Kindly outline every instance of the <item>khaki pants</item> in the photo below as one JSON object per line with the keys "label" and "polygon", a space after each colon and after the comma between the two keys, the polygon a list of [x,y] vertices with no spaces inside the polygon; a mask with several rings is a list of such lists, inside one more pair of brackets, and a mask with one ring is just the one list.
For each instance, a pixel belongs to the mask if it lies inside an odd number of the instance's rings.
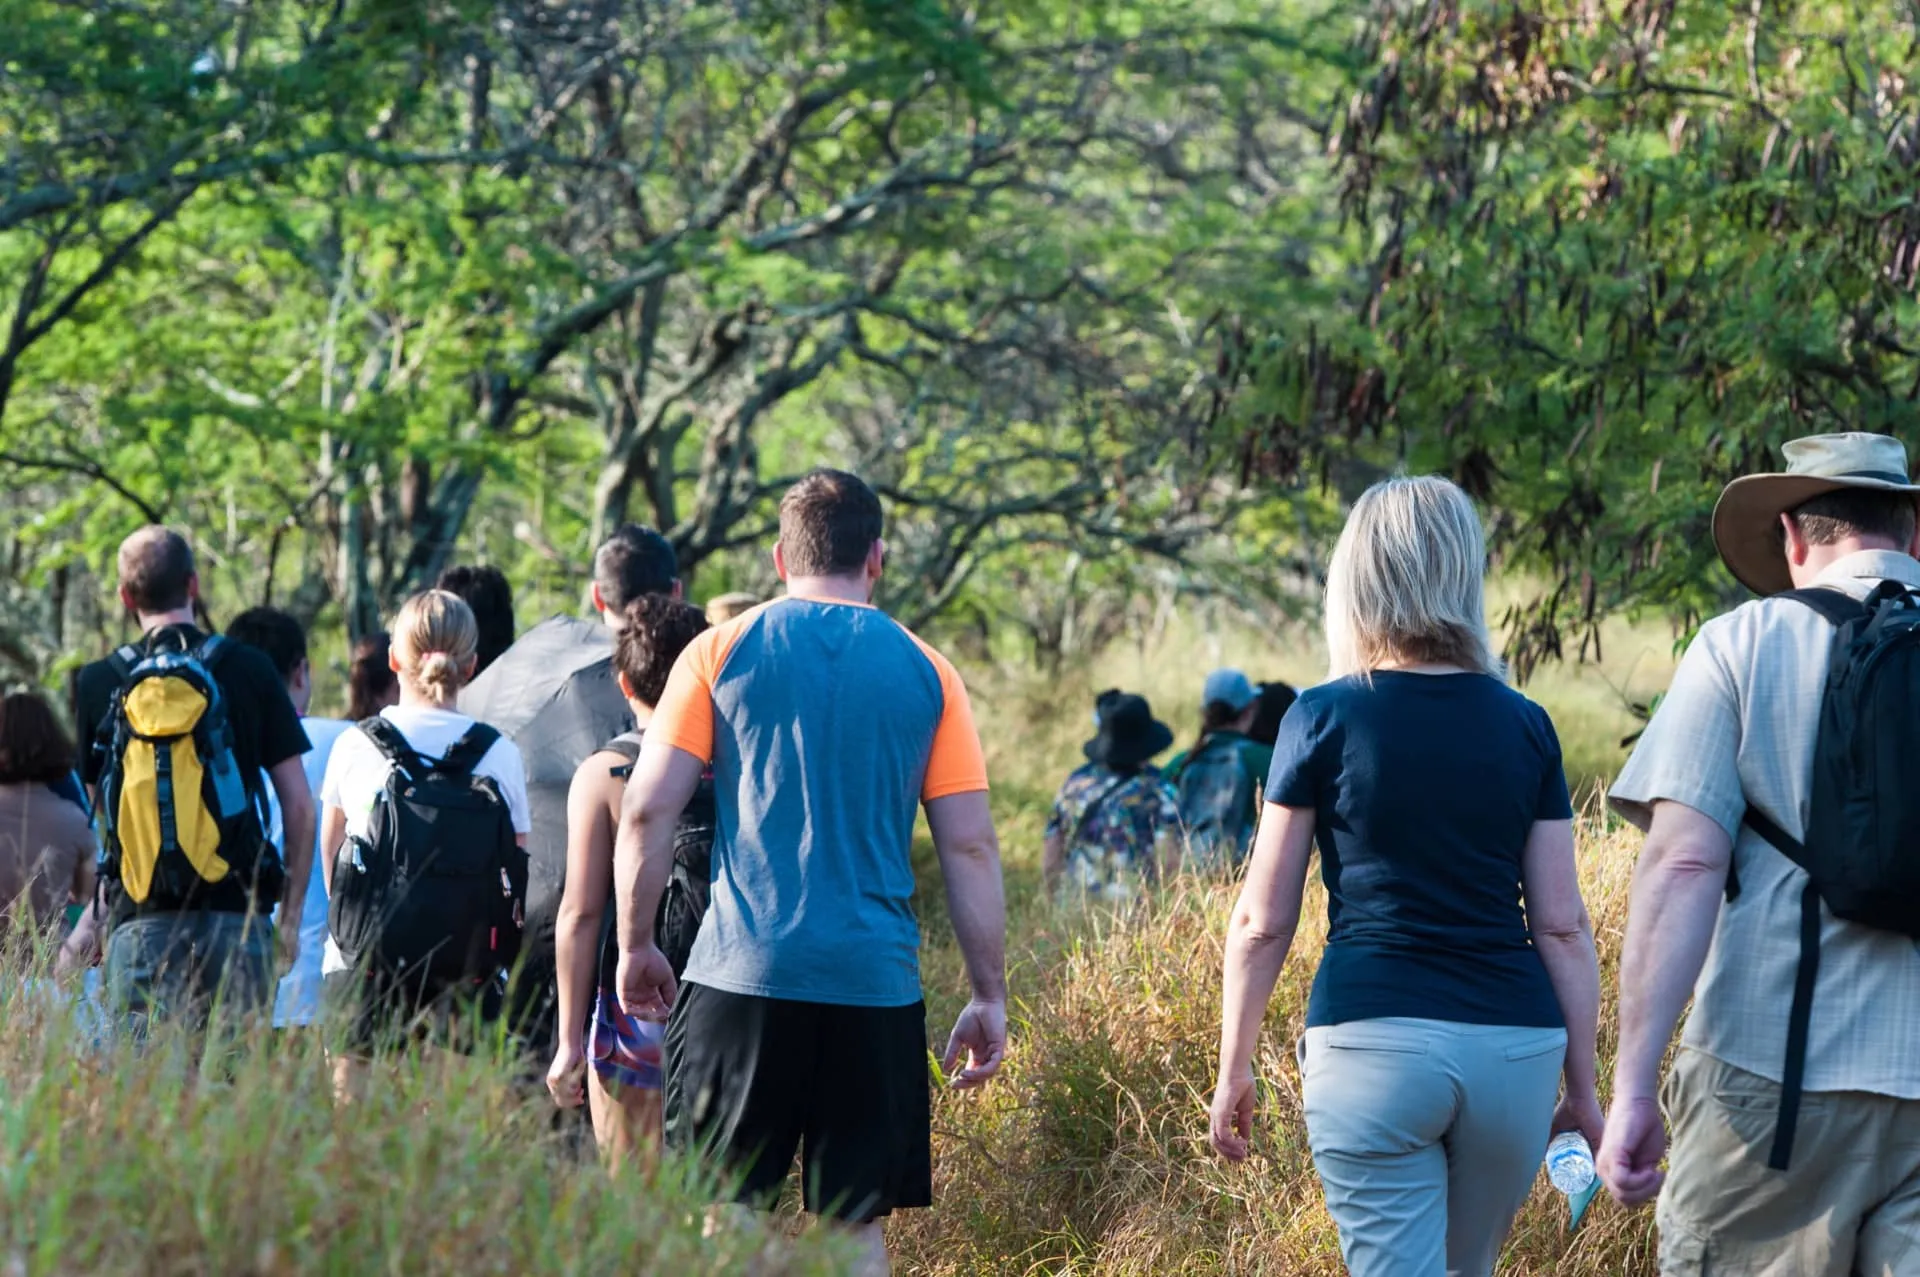
{"label": "khaki pants", "polygon": [[1920,1277],[1920,1102],[1857,1092],[1808,1092],[1803,1097],[1789,1171],[1772,1171],[1766,1164],[1777,1121],[1781,1086],[1699,1052],[1683,1048],[1662,1096],[1672,1137],[1670,1172],[1658,1206],[1660,1272],[1670,1277]]}
{"label": "khaki pants", "polygon": [[1548,1138],[1567,1041],[1565,1030],[1474,1025],[1392,1017],[1309,1029],[1302,1042],[1303,1098],[1310,1145],[1350,1273],[1362,1277],[1488,1277],[1540,1167]]}

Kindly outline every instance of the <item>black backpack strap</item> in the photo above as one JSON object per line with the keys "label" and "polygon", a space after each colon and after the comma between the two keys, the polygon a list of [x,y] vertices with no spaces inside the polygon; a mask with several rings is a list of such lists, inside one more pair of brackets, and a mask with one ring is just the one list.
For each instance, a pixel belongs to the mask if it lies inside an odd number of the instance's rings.
{"label": "black backpack strap", "polygon": [[1781,1097],[1775,1135],[1768,1161],[1770,1169],[1782,1171],[1789,1169],[1802,1097],[1812,1004],[1819,967],[1820,931],[1820,895],[1810,879],[1802,894],[1800,938],[1801,949],[1789,1017]]}
{"label": "black backpack strap", "polygon": [[144,653],[138,645],[128,644],[112,651],[105,660],[114,673],[118,683],[123,684],[130,678],[134,668],[143,657]]}
{"label": "black backpack strap", "polygon": [[443,756],[433,769],[438,774],[459,778],[470,776],[501,736],[498,730],[484,723],[475,723]]}
{"label": "black backpack strap", "polygon": [[222,635],[213,634],[207,636],[193,652],[193,657],[198,661],[211,673],[232,648],[232,641]]}
{"label": "black backpack strap", "polygon": [[368,718],[358,724],[359,729],[388,761],[410,778],[418,778],[426,769],[422,760],[403,735],[390,721],[376,715]]}
{"label": "black backpack strap", "polygon": [[641,743],[629,735],[624,734],[608,741],[601,747],[601,751],[617,754],[625,760],[625,764],[610,769],[610,775],[616,778],[629,779],[641,753]]}

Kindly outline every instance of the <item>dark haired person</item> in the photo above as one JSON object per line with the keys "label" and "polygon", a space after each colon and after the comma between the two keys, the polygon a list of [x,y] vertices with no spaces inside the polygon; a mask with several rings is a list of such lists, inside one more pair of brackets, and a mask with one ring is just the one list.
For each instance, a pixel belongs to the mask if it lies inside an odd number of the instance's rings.
{"label": "dark haired person", "polygon": [[348,721],[356,723],[375,716],[388,707],[398,704],[400,698],[399,679],[391,664],[391,638],[383,632],[363,638],[354,644],[350,657],[348,681]]}
{"label": "dark haired person", "polygon": [[1202,692],[1202,727],[1194,745],[1170,761],[1166,774],[1177,790],[1192,864],[1210,870],[1237,868],[1247,856],[1259,814],[1261,792],[1274,755],[1271,747],[1255,742],[1249,734],[1261,708],[1258,690],[1241,670],[1226,668],[1208,674]]}
{"label": "dark haired person", "polygon": [[[862,1272],[886,1272],[882,1217],[931,1203],[931,1107],[911,846],[917,808],[924,807],[946,885],[949,912],[974,992],[943,1053],[960,1089],[984,1084],[999,1068],[1006,1044],[1005,905],[983,757],[965,688],[950,662],[871,604],[885,561],[880,502],[853,474],[821,469],[798,481],[783,498],[774,562],[788,595],[696,638],[676,665],[652,719],[623,802],[614,869],[620,924],[619,997],[627,1014],[668,1021],[665,1120],[670,1147],[711,1151],[742,1204],[770,1206],[801,1152],[805,1207],[850,1229],[866,1248]],[[680,984],[655,938],[655,916],[672,871],[677,824],[711,765],[718,812],[711,902]]]}
{"label": "dark haired person", "polygon": [[[268,607],[257,607],[238,614],[227,627],[227,637],[265,652],[282,679],[312,748],[302,758],[310,794],[318,798],[333,745],[351,724],[344,720],[309,717],[313,687],[305,626],[288,613]],[[321,1004],[323,951],[328,934],[327,899],[324,870],[317,852],[310,867],[307,903],[301,922],[298,954],[291,968],[281,977],[275,997],[273,1023],[276,1028],[309,1026],[318,1018]],[[272,804],[269,836],[280,843],[283,820],[277,804]]]}
{"label": "dark haired person", "polygon": [[[74,750],[49,705],[35,692],[17,692],[0,701],[0,954],[24,934],[51,932],[64,924],[66,906],[89,903],[93,897],[96,845],[86,817],[77,805],[50,792],[49,785],[72,772]],[[92,929],[83,922],[83,933],[74,943],[83,946]]]}
{"label": "dark haired person", "polygon": [[[109,1000],[138,1028],[156,1013],[179,1013],[200,1024],[217,994],[227,1011],[241,1015],[268,1007],[274,991],[274,900],[261,898],[253,883],[227,882],[205,892],[197,906],[180,912],[136,905],[109,882],[106,983]],[[314,843],[315,810],[302,761],[309,744],[283,680],[268,657],[245,644],[232,643],[211,672],[223,695],[239,773],[252,788],[264,772],[281,811],[286,843],[278,850],[287,873],[279,908],[284,924],[277,933],[283,962],[295,958]],[[139,658],[160,649],[195,651],[208,636],[194,621],[200,586],[191,549],[179,532],[151,525],[126,538],[118,553],[119,597],[142,631],[132,653]],[[121,678],[110,658],[84,666],[74,679],[75,719],[87,743],[99,740]],[[103,777],[104,751],[88,748],[83,754],[83,778],[92,790]]]}
{"label": "dark haired person", "polygon": [[435,587],[461,597],[474,615],[479,635],[477,675],[492,665],[496,659],[511,647],[516,637],[512,587],[505,575],[498,567],[487,565],[456,565],[441,572]]}
{"label": "dark haired person", "polygon": [[675,662],[689,643],[709,626],[700,609],[656,593],[629,602],[615,647],[614,665],[636,727],[584,761],[571,784],[568,819],[569,859],[557,933],[558,1022],[555,1054],[547,1081],[557,1103],[568,1108],[588,1101],[598,1145],[616,1168],[634,1157],[650,1164],[660,1141],[663,1026],[633,1018],[620,1009],[614,982],[617,954],[612,919],[615,831],[632,759],[629,751],[640,743]]}
{"label": "dark haired person", "polygon": [[568,795],[574,775],[585,758],[632,725],[630,710],[617,682],[612,649],[629,603],[649,595],[682,596],[676,557],[669,541],[655,530],[630,523],[617,530],[595,550],[587,594],[598,621],[559,615],[531,628],[461,695],[461,710],[492,725],[522,749],[534,828],[527,843],[530,873],[522,960],[514,979],[508,1011],[511,1024],[537,1057],[551,1053],[555,1006],[555,932],[566,873]]}
{"label": "dark haired person", "polygon": [[[1734,479],[1712,512],[1713,543],[1732,575],[1760,597],[1702,625],[1609,796],[1615,810],[1646,832],[1633,883],[1620,976],[1619,1049],[1600,1172],[1616,1198],[1633,1205],[1658,1196],[1659,1269],[1670,1277],[1727,1273],[1831,1277],[1915,1273],[1920,1255],[1920,954],[1909,935],[1840,918],[1776,839],[1806,841],[1817,812],[1822,706],[1836,658],[1836,626],[1812,604],[1845,608],[1888,586],[1920,591],[1919,485],[1910,480],[1906,447],[1892,436],[1848,432],[1785,442],[1785,471]],[[1877,819],[1889,785],[1912,788],[1910,769],[1855,800]],[[1674,1026],[1686,1014],[1671,1070],[1661,1078]],[[1804,1007],[1810,1028],[1796,1053],[1795,1013]]]}
{"label": "dark haired person", "polygon": [[1089,899],[1122,899],[1178,870],[1181,832],[1178,795],[1150,760],[1173,744],[1173,731],[1154,717],[1149,703],[1144,697],[1108,692],[1097,703],[1097,735],[1083,746],[1088,763],[1074,771],[1061,786],[1046,828],[1043,852],[1043,880],[1050,895],[1065,885]]}
{"label": "dark haired person", "polygon": [[1262,682],[1257,687],[1257,702],[1254,714],[1247,730],[1248,737],[1254,742],[1271,750],[1277,742],[1280,725],[1285,715],[1299,695],[1295,688],[1283,681]]}

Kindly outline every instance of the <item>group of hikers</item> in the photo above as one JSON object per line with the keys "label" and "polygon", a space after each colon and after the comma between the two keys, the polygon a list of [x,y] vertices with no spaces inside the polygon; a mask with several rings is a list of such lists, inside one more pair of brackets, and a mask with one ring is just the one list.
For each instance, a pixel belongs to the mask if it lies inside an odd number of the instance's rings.
{"label": "group of hikers", "polygon": [[1202,870],[1236,870],[1244,863],[1259,816],[1261,788],[1266,781],[1282,719],[1297,693],[1281,680],[1257,685],[1237,669],[1220,669],[1207,676],[1201,698],[1202,729],[1192,747],[1175,755],[1163,771],[1151,762],[1175,743],[1173,730],[1155,717],[1147,698],[1110,688],[1095,699],[1094,736],[1083,747],[1088,762],[1070,774],[1055,799],[1043,841],[1043,880],[1049,892],[1065,898],[1123,900],[1186,865]]}
{"label": "group of hikers", "polygon": [[[687,603],[665,538],[630,525],[597,550],[590,593],[599,623],[556,618],[515,638],[506,579],[487,569],[455,568],[353,652],[348,719],[304,718],[313,689],[304,632],[288,614],[255,608],[210,634],[189,544],[175,531],[143,528],[119,552],[120,595],[142,635],[74,678],[78,753],[43,700],[20,692],[0,708],[0,927],[56,935],[66,903],[82,907],[59,957],[71,969],[103,959],[106,1007],[137,1041],[153,1020],[264,1016],[293,1032],[336,1007],[329,1044],[338,1103],[365,1094],[388,1047],[504,1016],[551,1060],[546,1083],[561,1107],[587,1106],[610,1157],[644,1159],[658,1142],[712,1158],[739,1206],[770,1208],[800,1156],[804,1206],[852,1233],[867,1271],[887,1271],[881,1219],[932,1202],[931,1091],[910,843],[924,809],[972,994],[938,1061],[947,1084],[964,1090],[992,1079],[1007,1052],[1004,893],[983,755],[965,687],[949,661],[871,604],[886,561],[880,501],[857,476],[821,469],[785,494],[773,558],[786,592],[772,602],[733,598],[712,618]],[[1357,500],[1327,570],[1328,681],[1299,693],[1222,669],[1205,680],[1200,739],[1158,770],[1175,737],[1140,696],[1102,693],[1085,765],[1063,785],[1045,834],[1044,876],[1061,898],[1128,899],[1184,864],[1245,874],[1227,930],[1212,1146],[1234,1162],[1253,1151],[1256,1041],[1296,931],[1314,849],[1328,898],[1328,933],[1297,1046],[1307,1138],[1352,1273],[1490,1275],[1552,1136],[1577,1132],[1621,1203],[1657,1198],[1663,1274],[1920,1274],[1920,900],[1920,800],[1903,781],[1920,739],[1920,496],[1899,440],[1851,433],[1788,442],[1786,472],[1737,479],[1714,508],[1713,538],[1734,577],[1763,597],[1701,627],[1610,796],[1644,835],[1624,944],[1611,1112],[1603,1116],[1597,1082],[1601,988],[1558,741],[1548,714],[1507,685],[1484,618],[1484,533],[1469,498],[1444,478],[1389,478]],[[1690,998],[1693,1009],[1663,1087],[1661,1062]]]}

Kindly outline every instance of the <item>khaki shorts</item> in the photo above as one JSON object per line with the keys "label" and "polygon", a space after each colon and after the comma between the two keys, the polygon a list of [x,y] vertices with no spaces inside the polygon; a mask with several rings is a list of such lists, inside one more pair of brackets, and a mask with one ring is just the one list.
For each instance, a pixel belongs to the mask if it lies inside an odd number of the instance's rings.
{"label": "khaki shorts", "polygon": [[1766,1164],[1778,1117],[1781,1086],[1695,1050],[1683,1049],[1662,1094],[1671,1135],[1670,1170],[1658,1207],[1660,1273],[1670,1277],[1920,1277],[1920,1102],[1859,1092],[1808,1092],[1803,1097],[1789,1172],[1772,1171]]}

